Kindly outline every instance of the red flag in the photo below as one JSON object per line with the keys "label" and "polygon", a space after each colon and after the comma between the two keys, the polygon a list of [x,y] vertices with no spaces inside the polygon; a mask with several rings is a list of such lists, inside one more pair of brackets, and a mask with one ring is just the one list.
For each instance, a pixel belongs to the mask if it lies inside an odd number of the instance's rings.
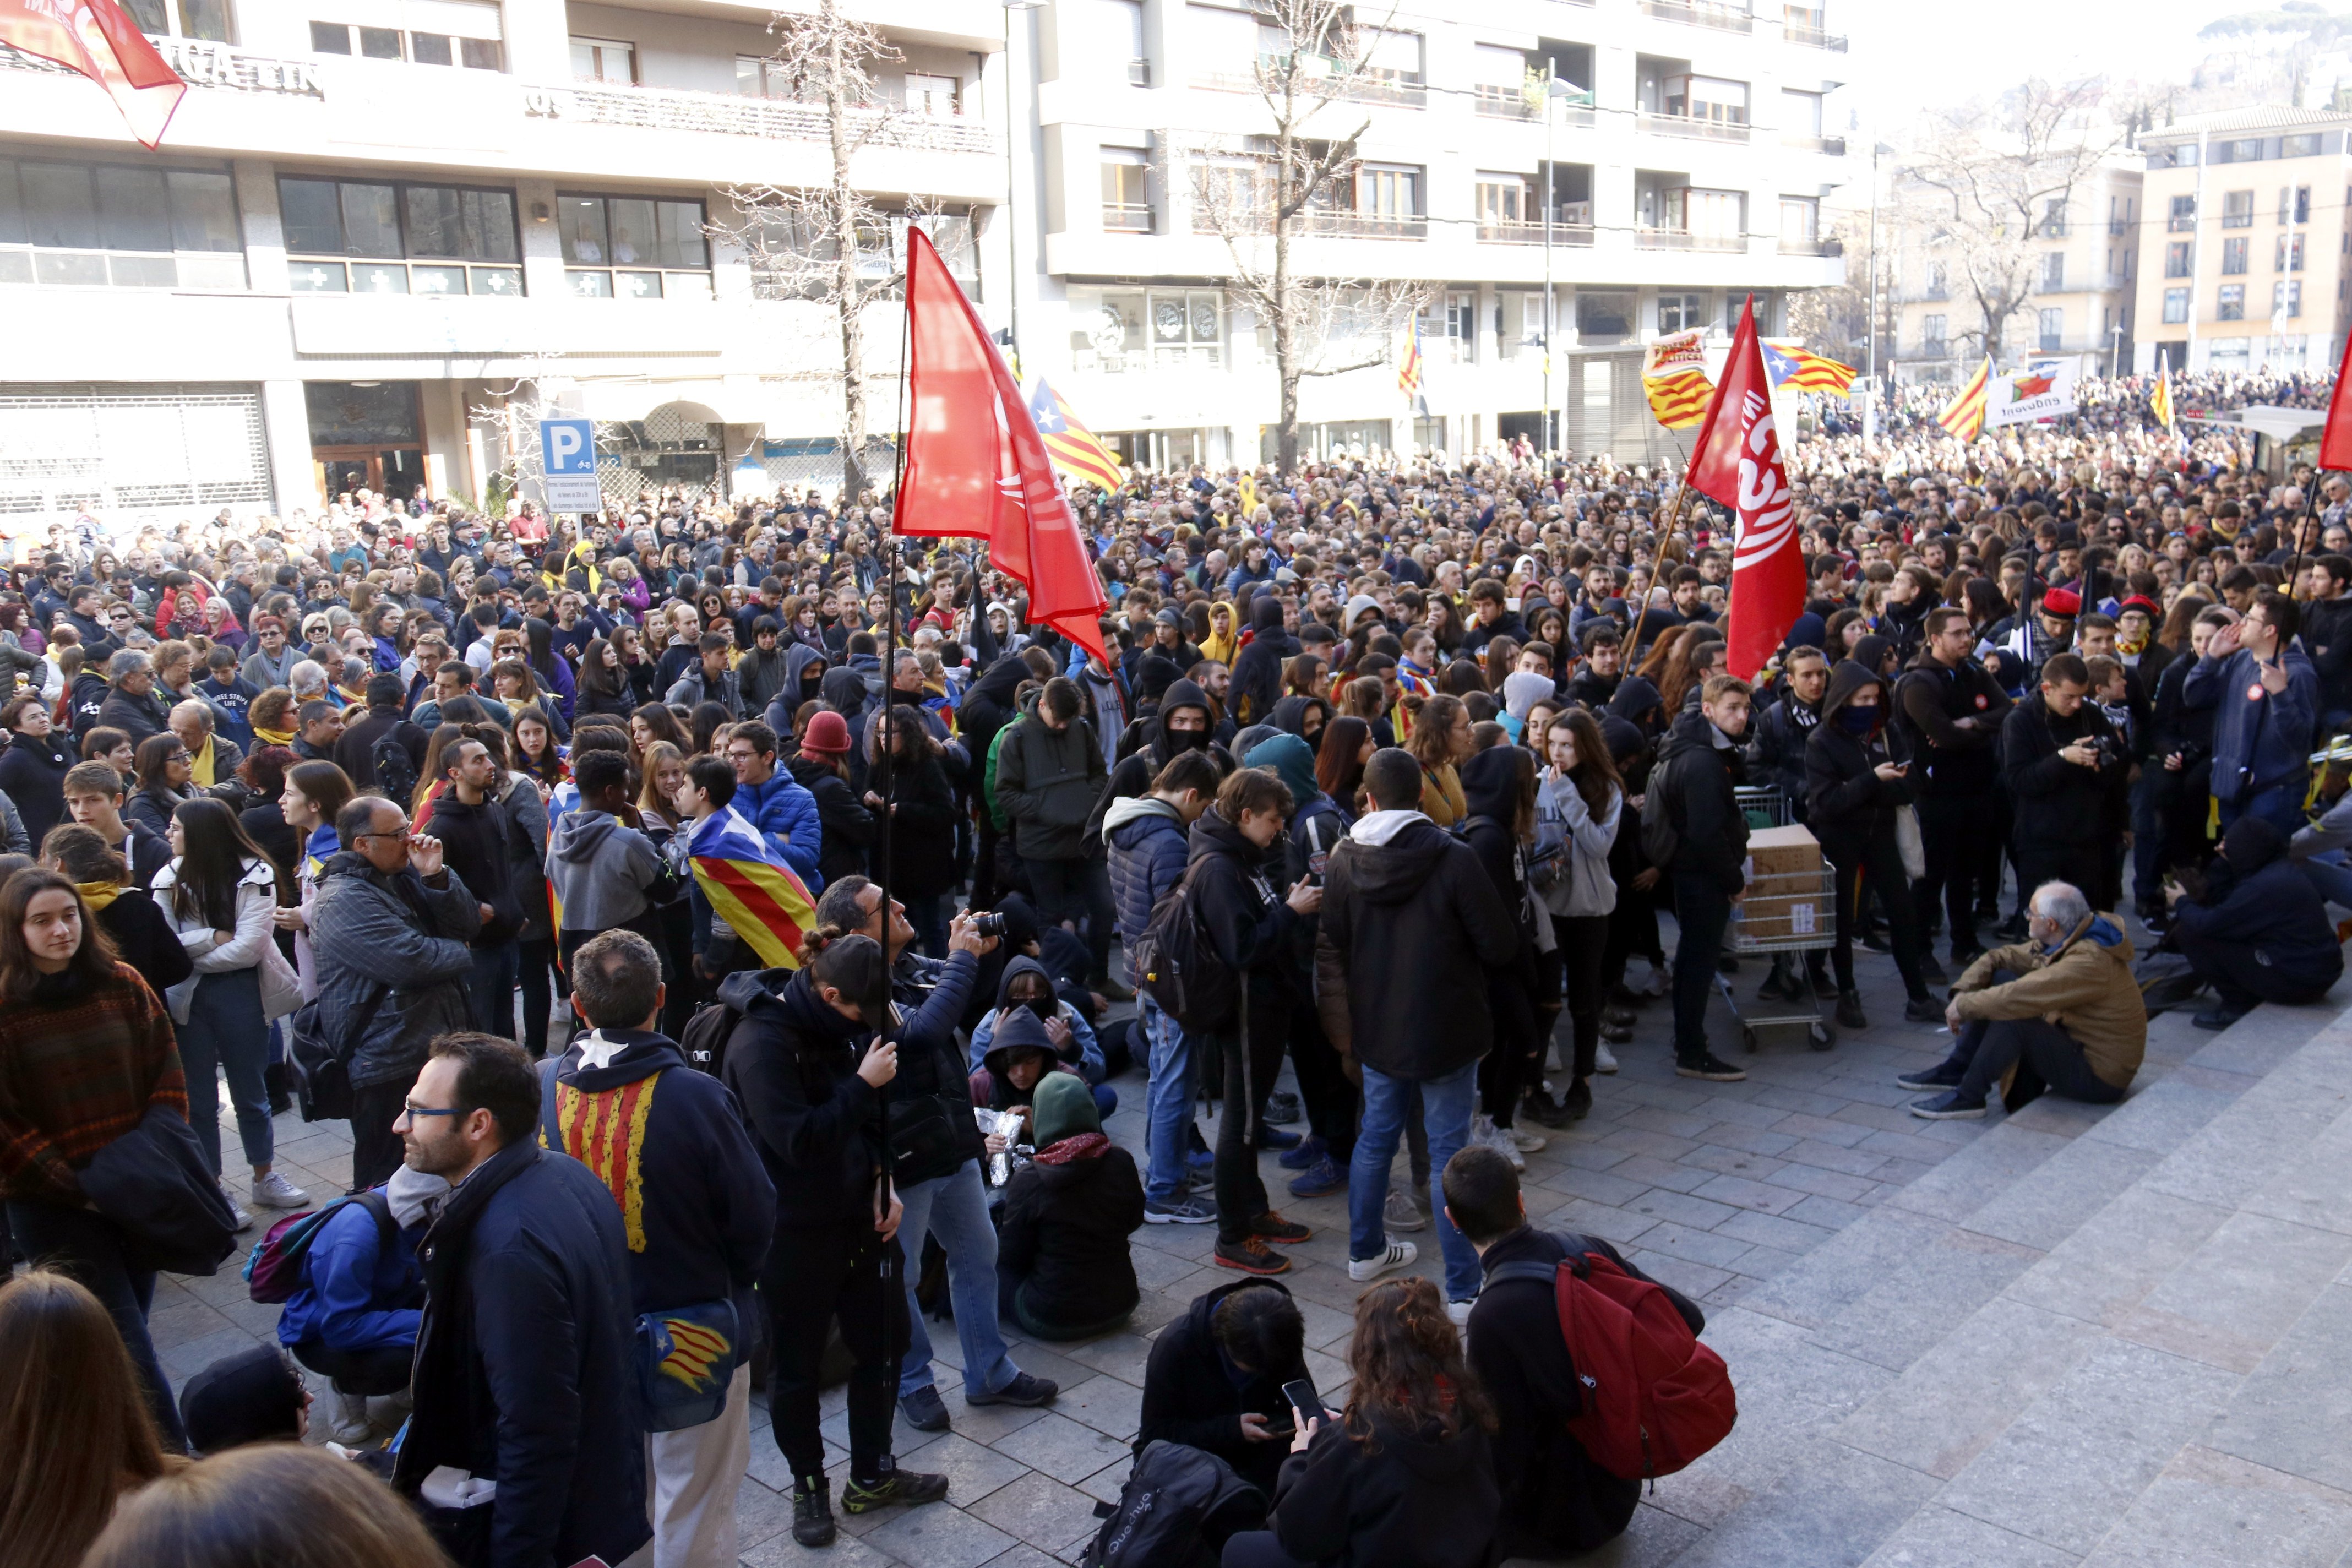
{"label": "red flag", "polygon": [[893,530],[903,534],[988,538],[992,563],[1028,585],[1030,624],[1049,625],[1108,662],[1098,623],[1107,605],[1103,586],[1017,383],[971,306],[921,230],[909,226],[907,288],[910,426],[906,433],[904,470],[894,505]]}
{"label": "red flag", "polygon": [[2330,400],[2316,466],[2323,470],[2352,470],[2352,336],[2347,336],[2345,354]]}
{"label": "red flag", "polygon": [[1744,310],[1724,370],[1699,430],[1686,479],[1699,492],[1733,510],[1736,517],[1727,634],[1728,671],[1746,680],[1771,657],[1804,607],[1806,575],[1789,485],[1769,398],[1770,382],[1756,333],[1751,295]]}
{"label": "red flag", "polygon": [[103,87],[113,100],[135,138],[152,151],[159,142],[187,87],[114,0],[0,0],[0,40],[25,53],[68,67]]}

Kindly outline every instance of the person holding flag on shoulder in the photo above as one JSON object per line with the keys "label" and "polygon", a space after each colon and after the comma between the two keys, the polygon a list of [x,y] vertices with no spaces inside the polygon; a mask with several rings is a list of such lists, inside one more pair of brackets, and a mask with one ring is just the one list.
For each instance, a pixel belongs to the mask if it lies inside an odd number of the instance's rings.
{"label": "person holding flag on shoulder", "polygon": [[747,964],[739,961],[739,948],[749,947],[751,959],[761,968],[798,968],[803,935],[814,925],[814,905],[804,885],[760,834],[730,805],[737,788],[734,769],[725,759],[703,754],[689,761],[676,796],[679,813],[691,826],[680,836],[694,880],[690,894],[696,976],[708,984]]}

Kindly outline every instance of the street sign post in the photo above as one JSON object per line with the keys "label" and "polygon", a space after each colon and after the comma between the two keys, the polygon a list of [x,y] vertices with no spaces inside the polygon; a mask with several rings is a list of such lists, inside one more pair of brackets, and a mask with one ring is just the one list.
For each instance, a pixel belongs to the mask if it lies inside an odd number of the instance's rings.
{"label": "street sign post", "polygon": [[567,513],[594,512],[601,509],[602,501],[597,481],[593,421],[583,418],[541,419],[540,431],[547,505],[551,512]]}

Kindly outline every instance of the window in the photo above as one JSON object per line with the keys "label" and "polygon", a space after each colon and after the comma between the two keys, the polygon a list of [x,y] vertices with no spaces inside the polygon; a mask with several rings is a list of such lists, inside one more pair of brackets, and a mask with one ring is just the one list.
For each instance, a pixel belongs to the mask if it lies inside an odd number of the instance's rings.
{"label": "window", "polygon": [[1948,353],[1948,318],[1945,314],[1930,314],[1922,317],[1922,352],[1924,356],[1933,358],[1944,357]]}
{"label": "window", "polygon": [[2174,241],[2167,244],[2165,272],[2167,278],[2189,278],[2191,274],[2191,241]]}
{"label": "window", "polygon": [[1522,227],[1539,223],[1538,196],[1534,181],[1524,174],[1482,172],[1476,174],[1474,196],[1478,224],[1483,231],[1508,226]]}
{"label": "window", "polygon": [[2300,317],[2302,305],[2301,279],[2284,279],[2273,283],[2273,316]]}
{"label": "window", "polygon": [[2310,186],[2282,187],[2279,194],[2278,222],[2283,225],[2302,225],[2310,222]]}
{"label": "window", "polygon": [[2248,227],[2252,225],[2254,192],[2248,190],[2224,193],[2221,226],[2224,229]]}
{"label": "window", "polygon": [[1420,33],[1383,28],[1366,28],[1364,41],[1364,75],[1371,79],[1401,86],[1421,86],[1423,80],[1423,38]]}
{"label": "window", "polygon": [[430,28],[404,32],[398,28],[313,20],[309,25],[312,52],[448,67],[500,71],[504,69],[500,6],[474,0],[412,0],[408,19],[428,21]]}
{"label": "window", "polygon": [[785,98],[791,96],[790,87],[783,69],[778,62],[761,57],[738,55],[735,58],[736,90],[740,96]]}
{"label": "window", "polygon": [[1780,237],[1785,243],[1804,246],[1813,245],[1819,241],[1819,198],[1784,196],[1780,203]]}
{"label": "window", "polygon": [[[632,42],[574,37],[570,41],[572,74],[577,80],[633,86],[638,79],[635,46]],[[739,89],[741,75],[739,66]]]}
{"label": "window", "polygon": [[142,32],[152,36],[171,36],[225,44],[231,43],[226,0],[127,0],[124,7]]}
{"label": "window", "polygon": [[905,79],[906,107],[911,112],[931,118],[952,118],[960,114],[960,82],[956,78],[939,75],[909,72]]}
{"label": "window", "polygon": [[2169,202],[2168,227],[2171,232],[2193,232],[2195,227],[2197,197],[2193,195],[2173,195]]}
{"label": "window", "polygon": [[1507,116],[1531,110],[1528,107],[1530,68],[1525,53],[1518,48],[1480,44],[1474,46],[1474,92],[1480,112]]}
{"label": "window", "polygon": [[1576,327],[1580,337],[1589,342],[1622,342],[1633,336],[1637,300],[1633,293],[1579,289],[1575,300]]}
{"label": "window", "polygon": [[1705,302],[1706,296],[1696,293],[1663,293],[1658,296],[1658,331],[1664,334],[1705,328],[1710,324]]}
{"label": "window", "polygon": [[2222,285],[2219,290],[2215,320],[2224,321],[2245,320],[2245,287],[2240,284]]}
{"label": "window", "polygon": [[2277,236],[2274,255],[2274,272],[2299,272],[2305,268],[2305,234],[2296,234]]}
{"label": "window", "polygon": [[312,21],[309,26],[313,52],[400,61],[407,57],[401,29]]}
{"label": "window", "polygon": [[1100,149],[1100,174],[1103,227],[1105,231],[1146,234],[1153,232],[1153,216],[1148,195],[1149,153],[1143,148],[1104,146]]}
{"label": "window", "polygon": [[2045,198],[2044,212],[2037,231],[2044,237],[2062,238],[2065,237],[2068,229],[2065,199],[2062,197]]}
{"label": "window", "polygon": [[1145,47],[1143,6],[1140,0],[1088,0],[1078,15],[1079,23],[1092,31],[1092,53],[1123,72],[1128,84],[1143,87],[1150,86],[1150,64]]}
{"label": "window", "polygon": [[1417,166],[1365,163],[1359,166],[1356,182],[1356,211],[1370,216],[1401,219],[1421,216],[1423,171]]}
{"label": "window", "polygon": [[[919,221],[904,212],[887,212],[857,229],[857,270],[864,287],[880,298],[901,298],[903,284],[897,281],[906,252],[908,228],[920,227],[929,237],[952,278],[973,301],[982,297],[969,213],[921,215]],[[750,258],[755,299],[818,299],[832,277],[829,263],[837,253],[831,234],[820,230],[801,215],[786,215],[764,221],[753,241]],[[665,285],[693,282],[665,272]],[[669,234],[677,235],[679,219],[673,219]]]}
{"label": "window", "polygon": [[2041,258],[2038,287],[2041,291],[2050,292],[2064,289],[2064,256],[2063,252],[2045,253]]}
{"label": "window", "polygon": [[2167,324],[2183,324],[2189,320],[2189,290],[2185,288],[2174,288],[2164,290],[2162,308],[2162,321]]}
{"label": "window", "polygon": [[708,246],[704,237],[704,208],[700,202],[562,195],[556,200],[568,288],[576,298],[709,298],[711,290]]}
{"label": "window", "polygon": [[2252,339],[2242,337],[2215,338],[2209,347],[2209,368],[2220,370],[2242,371],[2250,366]]}
{"label": "window", "polygon": [[1937,299],[1945,298],[1948,292],[1948,265],[1941,260],[1930,260],[1926,266],[1926,290],[1927,297]]}
{"label": "window", "polygon": [[2248,271],[2250,240],[2244,237],[2224,238],[2221,247],[2221,272],[2225,275],[2242,275]]}
{"label": "window", "polygon": [[285,176],[278,184],[292,287],[297,291],[520,296],[523,291],[512,191],[380,182],[343,181]]}
{"label": "window", "polygon": [[1822,94],[1816,92],[1784,89],[1781,93],[1782,111],[1782,129],[1785,137],[1817,138],[1822,134]]}
{"label": "window", "polygon": [[1664,81],[1664,113],[1675,116],[1684,116],[1717,124],[1744,126],[1748,122],[1749,86],[1745,81],[1696,75],[1669,78]]}
{"label": "window", "polygon": [[1221,364],[1224,313],[1222,294],[1214,290],[1173,289],[1088,290],[1073,289],[1070,302],[1071,321],[1093,324],[1073,330],[1070,342],[1076,369],[1131,373],[1176,368],[1216,368]]}
{"label": "window", "polygon": [[2038,349],[2042,352],[2057,352],[2062,348],[2063,333],[2063,310],[2057,308],[2044,308],[2038,311]]}
{"label": "window", "polygon": [[230,174],[218,172],[58,162],[0,160],[0,283],[41,283],[156,287],[244,288],[245,282],[241,236]]}
{"label": "window", "polygon": [[2289,159],[2318,155],[2322,149],[2322,137],[2317,134],[2304,134],[2283,137],[2281,157]]}
{"label": "window", "polygon": [[1475,313],[1476,294],[1470,291],[1447,291],[1433,310],[1422,317],[1421,325],[1424,352],[1443,363],[1469,363],[1474,360],[1477,330]]}

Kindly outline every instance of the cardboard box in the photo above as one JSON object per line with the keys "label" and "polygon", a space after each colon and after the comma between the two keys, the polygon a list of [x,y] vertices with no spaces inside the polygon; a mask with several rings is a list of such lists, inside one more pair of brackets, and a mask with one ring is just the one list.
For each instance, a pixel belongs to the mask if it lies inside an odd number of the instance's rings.
{"label": "cardboard box", "polygon": [[1817,940],[1826,947],[1834,927],[1834,900],[1825,895],[1822,856],[1817,839],[1801,824],[1751,832],[1748,843],[1748,886],[1740,904],[1735,907],[1733,935],[1756,941]]}

